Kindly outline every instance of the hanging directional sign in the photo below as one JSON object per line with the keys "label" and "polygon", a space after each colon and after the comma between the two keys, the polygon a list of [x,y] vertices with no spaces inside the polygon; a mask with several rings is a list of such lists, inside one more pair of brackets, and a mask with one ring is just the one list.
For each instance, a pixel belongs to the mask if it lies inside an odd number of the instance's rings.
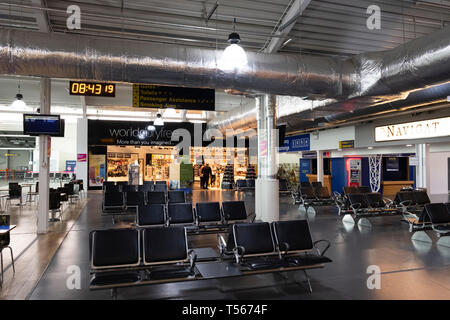
{"label": "hanging directional sign", "polygon": [[215,89],[206,89],[164,86],[135,84],[133,86],[133,107],[138,108],[148,108],[161,109],[168,108],[192,110],[200,110],[215,111]]}

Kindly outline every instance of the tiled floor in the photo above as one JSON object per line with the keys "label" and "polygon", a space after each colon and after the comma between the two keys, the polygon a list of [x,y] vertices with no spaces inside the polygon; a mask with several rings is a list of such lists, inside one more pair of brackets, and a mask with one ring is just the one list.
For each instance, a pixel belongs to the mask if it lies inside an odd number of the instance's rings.
{"label": "tiled floor", "polygon": [[[315,214],[306,214],[293,205],[289,197],[280,198],[280,215],[282,220],[295,219],[309,219],[314,239],[329,239],[333,244],[327,254],[334,261],[322,269],[310,271],[314,291],[311,295],[305,288],[303,273],[291,273],[289,279],[284,279],[277,275],[257,275],[231,279],[198,281],[186,283],[165,284],[136,288],[122,289],[118,291],[118,299],[425,299],[450,299],[450,248],[439,247],[434,244],[429,246],[411,241],[407,225],[399,221],[399,216],[372,219],[373,225],[372,229],[360,229],[356,226],[344,225],[333,207],[322,208]],[[109,291],[89,291],[88,235],[91,230],[127,226],[131,222],[123,221],[113,226],[110,218],[101,216],[101,193],[91,192],[87,203],[77,221],[73,224],[39,283],[30,295],[30,299],[111,299]],[[199,191],[194,191],[192,199],[194,203],[198,201],[244,199],[249,212],[254,211],[254,194],[229,191]],[[367,286],[367,267],[371,265],[378,265],[381,269],[381,289],[370,290]],[[68,290],[66,283],[68,278],[67,269],[73,265],[79,266],[81,271],[81,289]],[[215,246],[217,238],[213,235],[190,238],[189,247],[202,247]],[[448,201],[448,195],[438,197],[432,197],[432,201]]]}

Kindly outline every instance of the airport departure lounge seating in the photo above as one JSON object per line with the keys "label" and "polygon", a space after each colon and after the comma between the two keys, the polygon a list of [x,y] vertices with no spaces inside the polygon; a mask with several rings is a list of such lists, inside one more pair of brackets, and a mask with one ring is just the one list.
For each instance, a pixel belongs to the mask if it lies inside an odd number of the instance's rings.
{"label": "airport departure lounge seating", "polygon": [[[432,230],[438,239],[437,244],[446,247],[450,247],[450,203],[429,203],[424,205],[424,209],[423,213],[427,215],[425,216],[421,215],[422,225],[421,227],[417,227],[411,230],[413,232],[412,240],[425,242],[432,243],[433,241],[427,233],[428,230]],[[416,226],[420,224],[417,222]]]}
{"label": "airport departure lounge seating", "polygon": [[[307,221],[299,220],[268,223],[241,223],[232,225],[230,233],[232,236],[227,244],[222,237],[218,237],[222,255],[217,257],[212,257],[207,261],[197,261],[196,251],[188,246],[186,228],[182,226],[156,227],[137,229],[119,229],[97,230],[91,232],[89,242],[91,275],[90,290],[112,289],[113,296],[116,297],[118,288],[125,287],[184,281],[193,281],[201,279],[214,279],[245,276],[263,273],[273,273],[293,271],[303,271],[308,279],[309,291],[312,291],[309,277],[305,270],[320,268],[332,261],[323,255],[329,247],[329,242],[325,240],[313,242]],[[317,246],[322,242],[328,243],[322,253]]]}
{"label": "airport departure lounge seating", "polygon": [[367,218],[380,216],[397,215],[402,214],[396,208],[392,206],[392,202],[388,199],[382,197],[381,194],[373,192],[375,193],[349,193],[347,196],[351,212],[346,212],[342,220],[343,222],[350,223],[357,223],[364,226],[370,227],[371,225]]}
{"label": "airport departure lounge seating", "polygon": [[324,187],[321,187],[316,184],[316,190],[311,186],[305,187],[299,186],[298,192],[292,192],[292,195],[294,204],[299,204],[305,208],[305,211],[308,211],[309,207],[319,206],[334,205],[335,201],[329,193],[328,188]]}
{"label": "airport departure lounge seating", "polygon": [[[92,277],[90,283],[90,289],[103,289],[107,288],[116,289],[117,287],[149,284],[161,282],[162,279],[167,282],[185,280],[195,276],[195,253],[188,250],[188,246],[186,232],[184,227],[157,227],[142,230],[130,229],[119,229],[97,230],[90,233],[90,261]],[[117,290],[113,290],[114,296]]]}
{"label": "airport departure lounge seating", "polygon": [[425,204],[431,203],[426,191],[422,190],[413,190],[411,191],[399,191],[396,195],[394,201],[398,207],[403,213],[405,217],[416,217],[416,218],[420,215],[423,210]]}

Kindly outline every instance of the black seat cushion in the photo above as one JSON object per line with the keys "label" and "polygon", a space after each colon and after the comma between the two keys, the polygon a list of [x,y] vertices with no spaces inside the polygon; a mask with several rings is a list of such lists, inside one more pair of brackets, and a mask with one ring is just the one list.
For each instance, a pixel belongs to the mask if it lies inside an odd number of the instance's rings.
{"label": "black seat cushion", "polygon": [[173,226],[169,227],[160,227],[148,228],[143,230],[144,260],[145,263],[165,262],[178,261],[187,259],[187,241],[185,228],[180,226]]}
{"label": "black seat cushion", "polygon": [[288,184],[286,179],[280,179],[279,182],[279,191],[285,192],[283,191],[289,191]]}
{"label": "black seat cushion", "polygon": [[92,242],[92,262],[94,267],[108,267],[130,265],[135,265],[139,263],[139,244],[138,231],[133,229],[112,229],[108,230],[100,230],[91,232]]}
{"label": "black seat cushion", "polygon": [[314,199],[316,198],[315,193],[313,187],[309,186],[310,187],[301,187],[300,190],[300,194],[303,198],[308,199]]}
{"label": "black seat cushion", "polygon": [[149,192],[153,190],[153,188],[151,184],[145,183],[143,185],[139,185],[138,187],[138,191],[141,192]]}
{"label": "black seat cushion", "polygon": [[126,202],[127,206],[133,206],[144,205],[145,201],[145,194],[142,192],[126,192]]}
{"label": "black seat cushion", "polygon": [[347,187],[343,187],[343,193],[346,195],[358,193],[358,189],[356,187],[352,187],[346,186]]}
{"label": "black seat cushion", "polygon": [[367,193],[371,193],[371,191],[370,187],[366,186],[360,186],[357,188],[358,192],[359,193],[363,193],[363,194]]}
{"label": "black seat cushion", "polygon": [[300,183],[300,187],[311,187],[311,183],[309,181],[305,181]]}
{"label": "black seat cushion", "polygon": [[138,186],[134,185],[130,185],[126,184],[128,185],[123,186],[123,190],[121,191],[128,192],[137,192],[138,190]]}
{"label": "black seat cushion", "polygon": [[122,192],[121,187],[120,185],[116,185],[112,183],[108,183],[103,186],[103,189],[105,193],[118,192]]}
{"label": "black seat cushion", "polygon": [[327,263],[332,262],[332,260],[324,256],[317,255],[313,255],[307,254],[309,255],[305,255],[288,257],[287,256],[286,260],[293,263],[297,266],[311,266],[313,265]]}
{"label": "black seat cushion", "polygon": [[431,204],[425,204],[425,206],[424,207],[430,220],[433,224],[448,223],[450,223],[450,215],[446,207],[443,203],[433,203]]}
{"label": "black seat cushion", "polygon": [[410,205],[415,205],[415,201],[414,196],[412,191],[399,191],[397,193],[394,201],[397,203],[408,201],[410,202]]}
{"label": "black seat cushion", "polygon": [[184,266],[165,266],[163,267],[157,267],[153,268],[150,272],[150,277],[149,275],[150,280],[175,279],[173,278],[185,278],[189,276],[193,275],[193,271],[188,267]]}
{"label": "black seat cushion", "polygon": [[318,187],[316,190],[316,194],[317,198],[322,199],[330,199],[330,195],[327,187]]}
{"label": "black seat cushion", "polygon": [[101,286],[119,284],[134,283],[140,281],[141,278],[137,272],[129,271],[122,271],[120,272],[104,272],[95,274],[92,278],[90,284],[94,286]]}
{"label": "black seat cushion", "polygon": [[194,218],[193,214],[192,205],[191,203],[177,203],[173,204],[169,204],[168,207],[168,215],[170,218],[170,223],[192,223],[194,222]]}
{"label": "black seat cushion", "polygon": [[226,201],[222,202],[222,209],[223,215],[226,221],[241,220],[245,220],[247,219],[247,215],[244,201]]}
{"label": "black seat cushion", "polygon": [[274,232],[276,244],[283,250],[287,249],[281,245],[286,242],[289,246],[289,251],[307,250],[311,250],[313,247],[313,243],[308,223],[306,220],[293,220],[289,221],[277,221],[272,223],[272,227]]}
{"label": "black seat cushion", "polygon": [[365,196],[367,202],[370,207],[375,208],[380,208],[385,207],[385,204],[382,197],[380,193],[375,192],[373,193],[366,193]]}
{"label": "black seat cushion", "polygon": [[163,225],[165,222],[165,208],[163,204],[151,204],[147,205],[142,205],[138,206],[138,223],[140,226],[159,225]]}
{"label": "black seat cushion", "polygon": [[164,192],[157,191],[147,192],[147,199],[149,204],[165,204],[166,202],[166,197]]}
{"label": "black seat cushion", "polygon": [[168,194],[168,199],[169,203],[184,203],[186,202],[185,198],[185,194],[184,191],[169,191]]}
{"label": "black seat cushion", "polygon": [[247,188],[255,188],[255,180],[253,179],[248,179],[247,178],[246,183]]}
{"label": "black seat cushion", "polygon": [[123,206],[124,204],[124,200],[123,193],[119,192],[104,192],[103,196],[104,198],[104,205],[107,206]]}
{"label": "black seat cushion", "polygon": [[360,204],[359,210],[360,209],[364,209],[368,208],[368,204],[365,195],[360,193],[357,193],[353,194],[348,194],[348,198],[351,205]]}
{"label": "black seat cushion", "polygon": [[233,225],[233,233],[235,242],[235,246],[242,246],[245,250],[244,255],[255,254],[268,254],[274,252],[274,246],[273,242],[269,223],[265,222],[258,223],[240,223]]}
{"label": "black seat cushion", "polygon": [[280,260],[277,255],[276,257],[267,257],[255,258],[247,259],[240,265],[243,267],[250,270],[260,270],[275,269],[283,267],[289,266],[285,261],[281,260]]}
{"label": "black seat cushion", "polygon": [[153,186],[153,190],[159,192],[167,192],[167,186],[164,182],[164,184],[160,183],[159,184],[157,180],[157,183]]}
{"label": "black seat cushion", "polygon": [[241,188],[246,188],[247,186],[246,180],[240,179],[238,180],[236,180],[236,187]]}
{"label": "black seat cushion", "polygon": [[426,191],[422,191],[416,190],[412,192],[415,203],[419,205],[423,205],[431,203]]}
{"label": "black seat cushion", "polygon": [[202,203],[196,203],[196,211],[199,222],[217,222],[221,221],[220,203],[218,202],[206,202]]}

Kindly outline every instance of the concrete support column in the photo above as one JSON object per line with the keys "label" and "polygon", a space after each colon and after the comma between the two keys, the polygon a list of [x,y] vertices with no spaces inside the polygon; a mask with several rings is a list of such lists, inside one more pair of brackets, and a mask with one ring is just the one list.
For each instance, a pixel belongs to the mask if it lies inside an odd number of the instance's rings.
{"label": "concrete support column", "polygon": [[416,144],[416,156],[418,159],[418,164],[416,167],[416,187],[421,188],[425,188],[429,189],[430,187],[429,179],[430,175],[429,160],[429,144]]}
{"label": "concrete support column", "polygon": [[323,152],[322,150],[318,150],[317,153],[317,181],[323,183],[324,170],[323,165]]}
{"label": "concrete support column", "polygon": [[[88,190],[88,169],[87,165],[88,149],[88,120],[85,118],[78,118],[77,121],[77,153],[76,176],[77,180],[83,180],[84,190]],[[86,155],[86,161],[78,161],[78,155]]]}
{"label": "concrete support column", "polygon": [[277,159],[278,135],[276,131],[276,95],[265,95],[261,97],[258,97],[256,102],[258,109],[257,119],[258,131],[258,177],[255,184],[255,201],[256,219],[259,220],[270,222],[279,220],[279,182],[276,176],[278,168]]}
{"label": "concrete support column", "polygon": [[[37,231],[38,234],[46,233],[48,230],[49,198],[49,174],[50,164],[49,157],[50,159],[51,138],[46,135],[41,135],[39,138],[39,199],[38,208]],[[40,83],[41,87],[40,104],[40,114],[50,114],[51,110],[51,78],[42,78]]]}

